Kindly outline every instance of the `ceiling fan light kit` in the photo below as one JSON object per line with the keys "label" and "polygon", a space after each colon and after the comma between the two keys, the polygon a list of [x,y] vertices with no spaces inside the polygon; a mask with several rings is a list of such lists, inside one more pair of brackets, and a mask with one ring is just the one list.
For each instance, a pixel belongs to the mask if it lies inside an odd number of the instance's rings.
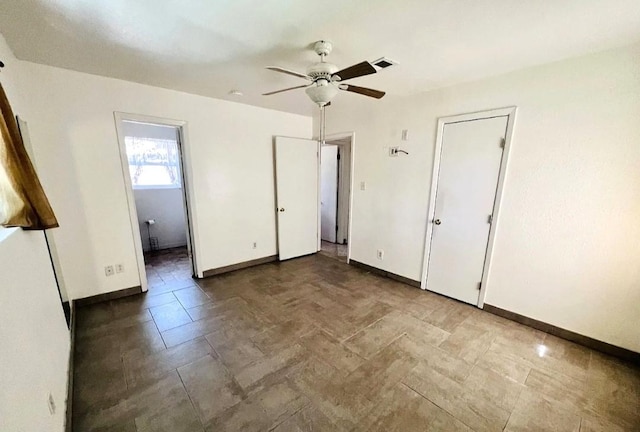
{"label": "ceiling fan light kit", "polygon": [[317,86],[311,86],[307,87],[305,91],[306,93],[312,101],[321,107],[323,107],[329,103],[337,93],[339,89],[335,86],[328,83],[330,82],[321,79]]}

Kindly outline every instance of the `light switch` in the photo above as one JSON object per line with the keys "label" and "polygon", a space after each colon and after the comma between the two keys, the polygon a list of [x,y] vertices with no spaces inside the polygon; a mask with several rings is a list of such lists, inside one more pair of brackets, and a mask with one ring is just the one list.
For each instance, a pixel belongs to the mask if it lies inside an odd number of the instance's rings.
{"label": "light switch", "polygon": [[364,191],[365,189],[366,191],[366,182],[362,181],[360,183],[360,190]]}

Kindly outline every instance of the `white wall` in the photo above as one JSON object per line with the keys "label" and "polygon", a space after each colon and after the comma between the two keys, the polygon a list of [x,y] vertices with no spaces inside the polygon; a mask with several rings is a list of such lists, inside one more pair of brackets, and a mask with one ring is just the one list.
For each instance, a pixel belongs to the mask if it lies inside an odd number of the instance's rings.
{"label": "white wall", "polygon": [[[640,351],[640,326],[636,325],[640,302],[640,96],[640,46],[629,47],[510,73],[505,75],[409,97],[388,96],[379,101],[342,93],[327,111],[327,132],[356,131],[355,184],[366,181],[367,190],[354,189],[353,225],[351,258],[418,281],[421,277],[430,183],[438,117],[516,105],[519,109],[494,251],[493,266],[487,288],[486,303],[635,351]],[[407,150],[411,155],[390,158],[386,147],[396,145]],[[377,248],[385,249],[384,262],[375,258]],[[409,129],[409,141],[401,141],[401,129]]]}
{"label": "white wall", "polygon": [[[2,344],[0,351],[0,429],[7,432],[28,431],[63,431],[66,406],[68,364],[70,348],[69,334],[56,285],[48,252],[42,231],[25,231],[18,229],[0,228],[0,315],[4,323],[0,326],[0,340]],[[0,36],[0,57],[6,66],[0,73],[0,79],[15,112],[21,109],[23,92],[18,83],[20,65]],[[47,402],[50,391],[58,408],[54,416],[49,413]]]}
{"label": "white wall", "polygon": [[[7,432],[30,431],[64,431],[67,389],[67,375],[70,347],[70,338],[42,231],[25,231],[18,229],[0,229],[0,314],[4,323],[0,328],[0,339],[2,346],[0,355],[0,429]],[[48,408],[48,396],[51,392],[56,406],[55,414],[51,415]]]}
{"label": "white wall", "polygon": [[[187,121],[185,155],[189,166],[187,172],[193,194],[194,233],[199,272],[275,254],[276,250],[273,173],[272,135],[283,135],[309,138],[313,132],[311,118],[76,72],[21,61],[21,82],[28,91],[22,115],[28,121],[36,157],[44,162],[40,168],[43,182],[54,186],[48,195],[58,216],[61,228],[55,233],[66,284],[71,298],[80,298],[139,285],[132,230],[129,217],[114,120],[114,111],[148,115]],[[104,276],[104,265],[123,263],[126,272],[108,277]],[[253,242],[257,242],[257,249],[252,249]]]}
{"label": "white wall", "polygon": [[185,217],[182,192],[182,188],[163,188],[159,189],[135,189],[134,194],[139,225],[141,234],[143,249],[148,251],[149,245],[146,220],[155,219],[155,224],[151,226],[151,237],[158,237],[159,248],[163,249],[187,245],[187,238],[186,231],[187,227]]}

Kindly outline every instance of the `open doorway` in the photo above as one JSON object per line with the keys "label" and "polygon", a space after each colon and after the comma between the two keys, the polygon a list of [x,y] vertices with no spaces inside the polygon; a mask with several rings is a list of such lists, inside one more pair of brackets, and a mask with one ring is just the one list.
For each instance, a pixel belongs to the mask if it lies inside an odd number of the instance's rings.
{"label": "open doorway", "polygon": [[129,118],[124,115],[116,115],[121,154],[130,208],[130,214],[137,250],[138,266],[142,290],[164,289],[168,283],[172,285],[191,279],[195,274],[195,264],[191,247],[192,243],[183,156],[183,132],[181,122],[140,120],[139,118]]}
{"label": "open doorway", "polygon": [[344,262],[348,260],[349,226],[349,215],[351,188],[352,133],[327,139],[321,149],[321,167],[320,171],[321,195],[321,253]]}

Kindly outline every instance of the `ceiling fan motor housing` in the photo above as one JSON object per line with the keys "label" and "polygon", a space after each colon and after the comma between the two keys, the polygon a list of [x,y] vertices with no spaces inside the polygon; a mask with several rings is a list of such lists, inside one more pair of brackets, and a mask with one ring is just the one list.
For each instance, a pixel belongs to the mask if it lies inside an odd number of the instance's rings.
{"label": "ceiling fan motor housing", "polygon": [[306,71],[307,75],[315,81],[319,79],[324,79],[331,80],[331,75],[338,71],[338,67],[333,64],[325,62],[317,62],[309,66]]}

